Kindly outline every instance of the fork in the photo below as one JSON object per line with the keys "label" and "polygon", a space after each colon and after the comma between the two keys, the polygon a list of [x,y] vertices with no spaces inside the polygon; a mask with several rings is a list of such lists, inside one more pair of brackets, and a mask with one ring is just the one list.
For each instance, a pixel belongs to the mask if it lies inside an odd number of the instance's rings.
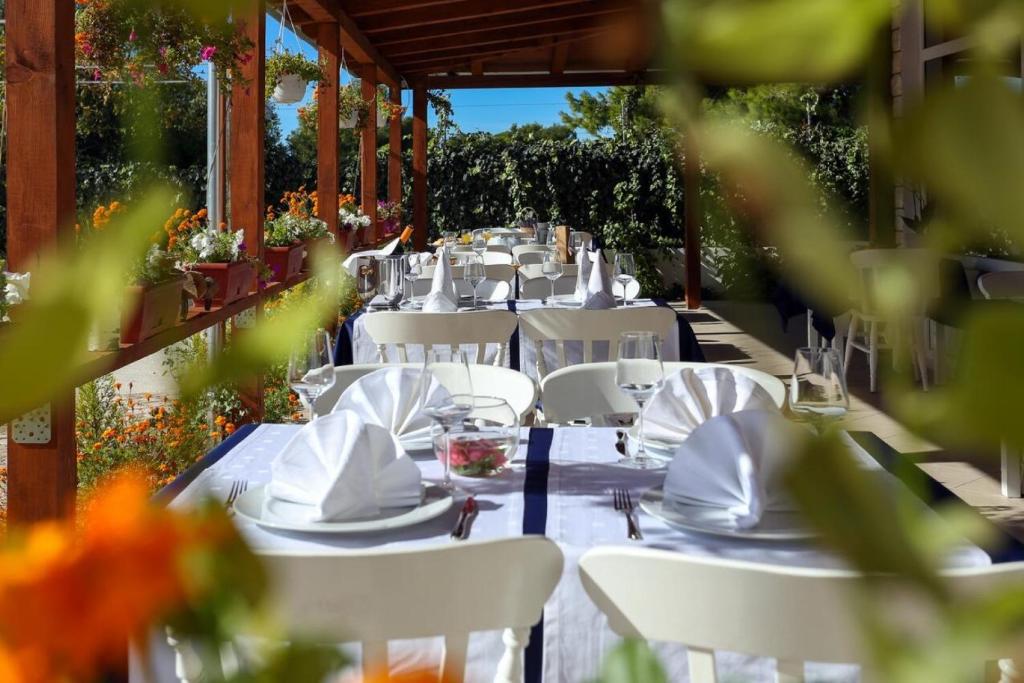
{"label": "fork", "polygon": [[615,489],[613,493],[614,508],[618,511],[623,512],[627,520],[628,526],[628,538],[632,540],[642,540],[643,538],[638,526],[634,520],[632,514],[634,508],[629,491],[625,489]]}
{"label": "fork", "polygon": [[225,508],[231,510],[234,502],[238,497],[247,490],[248,481],[243,480],[234,480],[232,483],[229,493],[225,502]]}

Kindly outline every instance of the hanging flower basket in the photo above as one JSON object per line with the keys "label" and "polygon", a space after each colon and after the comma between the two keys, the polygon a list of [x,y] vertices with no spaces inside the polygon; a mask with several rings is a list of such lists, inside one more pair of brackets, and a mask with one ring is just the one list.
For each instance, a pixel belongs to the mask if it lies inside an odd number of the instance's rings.
{"label": "hanging flower basket", "polygon": [[276,102],[282,104],[292,104],[297,103],[303,100],[306,94],[308,82],[297,75],[293,74],[287,74],[279,77],[272,94],[272,99]]}
{"label": "hanging flower basket", "polygon": [[126,287],[126,299],[121,309],[120,344],[134,344],[149,338],[175,325],[179,318],[184,280],[183,275],[164,282],[146,285],[134,285]]}
{"label": "hanging flower basket", "polygon": [[353,111],[345,117],[339,117],[339,127],[343,129],[355,129],[359,124],[359,120],[360,116],[358,111]]}

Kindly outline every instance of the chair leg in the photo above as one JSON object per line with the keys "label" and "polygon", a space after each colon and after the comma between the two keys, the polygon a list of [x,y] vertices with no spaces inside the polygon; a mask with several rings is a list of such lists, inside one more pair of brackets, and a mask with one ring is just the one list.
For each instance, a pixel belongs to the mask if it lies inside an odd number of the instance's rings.
{"label": "chair leg", "polygon": [[873,394],[877,389],[878,359],[878,322],[870,322],[869,343],[869,389]]}
{"label": "chair leg", "polygon": [[688,646],[688,658],[689,676],[691,683],[717,683],[717,675],[713,651]]}
{"label": "chair leg", "polygon": [[524,651],[530,640],[530,629],[512,629],[504,629],[503,636],[504,652],[498,665],[494,683],[519,683],[523,677],[523,667],[522,660]]}
{"label": "chair leg", "polygon": [[913,351],[920,376],[922,390],[927,392],[929,388],[928,376],[927,349],[927,328],[925,328],[924,339],[921,338],[921,330],[917,329],[912,340]]}
{"label": "chair leg", "polygon": [[844,380],[852,358],[859,320],[858,316],[854,311],[851,316],[848,332],[845,340],[844,375]]}

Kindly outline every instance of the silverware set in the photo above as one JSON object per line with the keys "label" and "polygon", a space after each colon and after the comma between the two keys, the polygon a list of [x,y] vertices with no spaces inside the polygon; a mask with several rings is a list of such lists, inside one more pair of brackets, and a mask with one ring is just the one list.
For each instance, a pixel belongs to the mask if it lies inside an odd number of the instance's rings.
{"label": "silverware set", "polygon": [[474,497],[470,496],[466,500],[460,512],[456,524],[451,533],[452,540],[466,540],[470,535],[472,524],[478,513],[478,507]]}
{"label": "silverware set", "polygon": [[247,490],[248,484],[247,480],[234,480],[232,484],[225,502],[225,507],[228,511],[232,511],[235,500]]}
{"label": "silverware set", "polygon": [[631,540],[642,540],[643,538],[638,525],[634,519],[633,514],[634,506],[629,491],[625,489],[615,489],[613,493],[613,502],[616,511],[623,512],[627,521],[627,537]]}

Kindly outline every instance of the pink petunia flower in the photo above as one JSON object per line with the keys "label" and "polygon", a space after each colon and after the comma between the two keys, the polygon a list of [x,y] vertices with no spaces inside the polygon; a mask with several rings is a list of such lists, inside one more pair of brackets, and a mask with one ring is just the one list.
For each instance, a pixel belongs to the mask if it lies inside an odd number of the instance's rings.
{"label": "pink petunia flower", "polygon": [[213,58],[217,51],[217,48],[214,46],[206,46],[202,48],[200,54],[201,58],[205,61],[209,61]]}

